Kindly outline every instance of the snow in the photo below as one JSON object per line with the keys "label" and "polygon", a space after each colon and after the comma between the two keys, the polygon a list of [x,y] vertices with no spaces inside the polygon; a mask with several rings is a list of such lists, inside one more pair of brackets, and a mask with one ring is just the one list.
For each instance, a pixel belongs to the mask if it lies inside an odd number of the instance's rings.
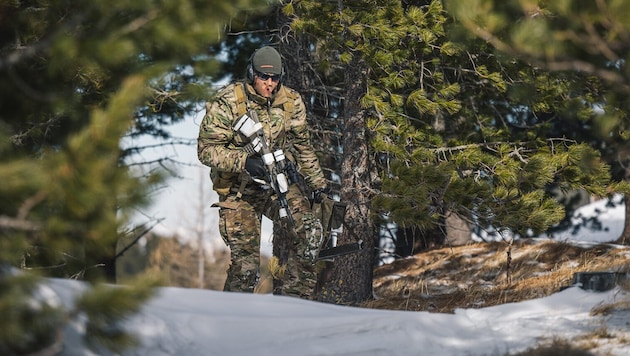
{"label": "snow", "polygon": [[[630,353],[630,346],[622,343],[630,339],[630,311],[625,309],[607,316],[593,316],[589,314],[594,307],[628,297],[623,290],[615,289],[605,292],[586,291],[574,286],[548,297],[478,309],[457,309],[454,314],[382,310],[334,305],[295,298],[262,294],[248,294],[168,287],[159,289],[157,296],[144,305],[141,311],[127,320],[125,326],[139,337],[141,344],[125,353],[129,355],[445,355],[504,355],[523,351],[553,338],[570,340],[594,333],[604,328],[608,334],[621,335],[599,346],[595,351],[606,355],[624,355]],[[79,319],[68,324],[64,332],[64,355],[97,355],[80,340],[85,327]],[[72,309],[73,299],[87,287],[83,282],[50,278],[48,284],[68,309]],[[603,224],[608,232],[620,230],[618,224],[623,224],[623,203],[607,209]],[[587,240],[595,235],[587,228],[582,228],[579,233],[570,235],[574,241]],[[597,201],[595,206],[588,206],[575,213],[587,216],[602,208]],[[609,234],[606,240],[611,241],[618,237]],[[98,350],[99,355],[108,353]]]}
{"label": "snow", "polygon": [[[541,338],[553,335],[569,338],[597,329],[601,324],[588,314],[592,308],[602,303],[613,302],[617,296],[617,291],[595,293],[572,287],[549,297],[519,303],[507,304],[481,309],[463,309],[451,314],[378,310],[340,306],[267,294],[245,294],[168,287],[160,289],[158,296],[145,305],[142,312],[130,319],[127,324],[142,340],[142,345],[129,351],[129,355],[413,355],[500,355],[525,349],[537,344]],[[72,340],[75,344],[66,346],[65,355],[92,355],[90,351],[77,341],[84,328],[76,322],[66,328],[66,340]],[[67,280],[52,280],[51,287],[67,301],[83,289],[79,282]],[[618,346],[613,355],[630,352],[630,346]]]}

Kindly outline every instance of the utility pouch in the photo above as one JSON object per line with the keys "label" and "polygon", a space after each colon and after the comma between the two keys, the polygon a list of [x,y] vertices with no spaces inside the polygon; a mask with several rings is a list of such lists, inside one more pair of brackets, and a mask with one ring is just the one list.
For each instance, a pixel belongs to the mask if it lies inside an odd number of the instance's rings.
{"label": "utility pouch", "polygon": [[346,212],[347,205],[344,203],[336,201],[324,194],[322,194],[321,202],[317,203],[313,203],[312,210],[316,218],[321,221],[324,237],[320,248],[328,248],[336,243],[332,240],[332,231],[342,227]]}
{"label": "utility pouch", "polygon": [[328,230],[333,230],[341,228],[343,224],[345,217],[347,204],[345,203],[334,201],[330,215],[330,218]]}
{"label": "utility pouch", "polygon": [[229,194],[231,188],[239,174],[227,172],[218,172],[214,169],[211,169],[210,176],[211,180],[213,183],[213,189],[220,195],[224,196]]}

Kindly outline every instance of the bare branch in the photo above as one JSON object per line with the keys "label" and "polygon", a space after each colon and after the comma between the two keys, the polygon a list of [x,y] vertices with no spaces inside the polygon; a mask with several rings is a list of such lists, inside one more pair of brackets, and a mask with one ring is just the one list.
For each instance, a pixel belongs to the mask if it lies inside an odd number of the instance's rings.
{"label": "bare branch", "polygon": [[42,190],[33,196],[25,200],[19,208],[17,216],[17,220],[25,221],[26,217],[32,208],[45,199],[47,192]]}
{"label": "bare branch", "polygon": [[31,132],[40,128],[44,127],[48,128],[54,125],[61,120],[59,117],[54,117],[46,121],[35,125],[30,126],[28,130],[22,132],[14,135],[10,137],[11,142],[16,145],[21,145],[24,138],[29,136]]}
{"label": "bare branch", "polygon": [[41,230],[41,226],[34,222],[28,220],[16,218],[9,217],[4,215],[0,215],[0,229],[11,230],[17,230],[22,231],[33,232]]}
{"label": "bare branch", "polygon": [[126,246],[119,252],[115,255],[114,259],[116,259],[120,257],[143,237],[151,231],[158,224],[165,219],[163,218],[154,222],[151,226],[147,228],[134,238],[134,240]]}

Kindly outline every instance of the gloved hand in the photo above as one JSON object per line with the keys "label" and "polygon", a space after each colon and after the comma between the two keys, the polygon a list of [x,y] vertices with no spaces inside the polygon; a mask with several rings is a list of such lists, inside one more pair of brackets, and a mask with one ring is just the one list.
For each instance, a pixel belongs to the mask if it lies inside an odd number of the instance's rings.
{"label": "gloved hand", "polygon": [[286,162],[286,166],[284,171],[291,185],[299,182],[300,181],[300,177],[295,164],[291,161],[287,159]]}
{"label": "gloved hand", "polygon": [[324,197],[330,195],[332,191],[329,187],[324,187],[313,190],[312,195],[312,199],[313,203],[321,203]]}
{"label": "gloved hand", "polygon": [[245,163],[245,168],[248,173],[254,178],[261,178],[265,179],[267,175],[267,171],[264,162],[260,156],[248,156]]}

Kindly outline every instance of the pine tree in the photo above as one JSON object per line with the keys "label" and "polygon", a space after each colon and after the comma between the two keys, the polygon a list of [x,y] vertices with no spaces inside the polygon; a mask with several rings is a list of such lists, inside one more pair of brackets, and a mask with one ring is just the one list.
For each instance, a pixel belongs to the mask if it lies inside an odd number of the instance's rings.
{"label": "pine tree", "polygon": [[[497,52],[520,58],[534,67],[566,76],[581,78],[584,92],[582,98],[593,110],[585,115],[575,114],[554,128],[557,133],[567,133],[567,137],[577,137],[601,152],[602,156],[610,166],[615,181],[627,181],[628,173],[628,113],[630,109],[627,98],[630,93],[630,78],[627,62],[630,55],[630,48],[627,44],[630,28],[626,20],[630,7],[626,1],[606,1],[590,2],[554,1],[470,1],[466,2],[448,1],[448,7],[463,27],[472,34],[487,41]],[[619,242],[630,242],[630,206],[626,204],[626,225]]]}
{"label": "pine tree", "polygon": [[[592,91],[580,89],[583,84],[596,88],[599,83],[578,77],[545,72],[513,57],[495,55],[484,41],[455,42],[460,36],[440,1],[347,1],[327,2],[303,1],[287,4],[283,11],[292,17],[292,29],[310,39],[317,54],[322,75],[332,72],[346,73],[343,85],[344,122],[354,124],[343,131],[345,135],[354,134],[352,145],[343,145],[342,198],[350,205],[349,220],[361,221],[360,230],[345,229],[340,242],[348,242],[358,237],[370,240],[368,254],[372,254],[375,221],[385,214],[398,225],[438,231],[446,213],[454,213],[481,226],[494,226],[501,230],[526,235],[530,229],[535,233],[541,233],[564,217],[563,207],[544,192],[553,183],[565,189],[585,189],[594,194],[605,195],[609,189],[622,189],[619,185],[607,186],[610,181],[608,166],[602,162],[599,152],[574,139],[554,135],[550,128],[557,118],[572,112],[584,116],[592,112]],[[373,258],[364,259],[359,255],[336,260],[334,276],[328,287],[330,301],[355,304],[369,297],[372,287],[361,282],[371,274]],[[380,174],[378,181],[370,174],[362,175],[378,165]],[[365,214],[361,207],[369,207],[371,215]],[[359,142],[370,142],[364,148]]]}
{"label": "pine tree", "polygon": [[[112,288],[99,284],[107,276],[112,280],[116,242],[133,209],[148,202],[147,190],[160,181],[161,173],[139,178],[124,162],[130,151],[121,150],[121,138],[127,135],[147,134],[165,136],[164,125],[183,119],[192,102],[204,100],[208,94],[207,84],[218,63],[206,53],[207,46],[220,39],[223,23],[242,9],[265,8],[265,1],[175,1],[71,1],[51,0],[36,2],[3,1],[0,6],[0,177],[3,182],[0,188],[0,263],[2,267],[0,301],[3,316],[0,322],[0,354],[25,354],[54,346],[66,320],[81,313],[87,316],[86,330],[96,349],[103,346],[118,352],[134,341],[121,327],[120,321],[140,307],[151,294],[156,281],[150,277],[143,282],[129,282],[126,288]],[[35,310],[27,307],[38,282],[32,276],[54,276],[84,279],[94,284],[94,288],[78,299],[77,310],[65,311],[48,306]],[[41,320],[35,327],[26,321]]]}

